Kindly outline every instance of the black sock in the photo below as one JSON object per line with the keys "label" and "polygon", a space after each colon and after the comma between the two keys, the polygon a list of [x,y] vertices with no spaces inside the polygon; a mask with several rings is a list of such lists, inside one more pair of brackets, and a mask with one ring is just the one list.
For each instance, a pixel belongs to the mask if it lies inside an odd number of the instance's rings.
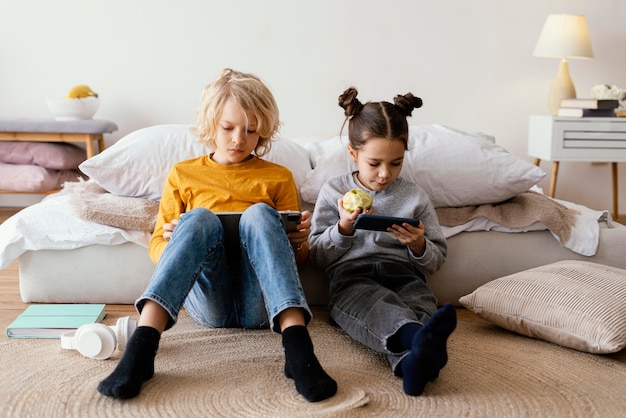
{"label": "black sock", "polygon": [[448,360],[446,344],[448,338],[456,326],[456,311],[453,305],[448,303],[436,312],[433,315],[415,335],[412,344],[411,353],[404,358],[400,364],[403,374],[403,386],[406,394],[414,396],[420,395],[424,389],[428,381],[435,379]]}
{"label": "black sock", "polygon": [[337,384],[323,369],[315,356],[312,343],[306,326],[291,326],[282,331],[283,346],[285,353],[285,375],[289,378],[294,379],[297,391],[310,402],[315,402],[324,400],[334,395],[337,390]]}
{"label": "black sock", "polygon": [[127,343],[123,356],[112,373],[98,385],[98,390],[101,394],[115,398],[122,399],[133,398],[139,394],[142,384],[153,376],[154,372],[154,361],[157,351],[160,338],[159,331],[151,327],[142,326],[137,328]]}

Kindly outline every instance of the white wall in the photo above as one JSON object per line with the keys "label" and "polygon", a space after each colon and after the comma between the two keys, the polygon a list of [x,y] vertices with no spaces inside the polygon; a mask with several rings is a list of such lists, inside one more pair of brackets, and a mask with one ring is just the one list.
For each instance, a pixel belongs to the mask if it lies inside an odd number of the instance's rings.
{"label": "white wall", "polygon": [[[293,0],[240,1],[184,0],[178,2],[159,0],[0,0],[0,117],[50,117],[44,99],[63,96],[72,85],[86,83],[100,94],[101,105],[96,118],[113,120],[121,129],[106,140],[111,143],[137,128],[164,123],[193,123],[202,87],[226,67],[257,73],[272,88],[281,110],[282,136],[298,140],[322,140],[338,134],[343,117],[335,99],[347,86],[356,85],[362,100],[390,100],[394,95],[410,91],[423,98],[425,107],[414,112],[412,124],[439,123],[462,130],[487,132],[512,153],[531,160],[526,156],[527,123],[529,114],[547,114],[546,94],[558,67],[558,60],[534,58],[531,54],[547,14],[553,13],[578,13],[587,15],[595,57],[591,60],[570,60],[570,71],[580,96],[586,96],[592,85],[606,82],[626,87],[626,3],[622,0],[529,0],[516,2],[499,0],[387,0],[320,0],[309,2]],[[593,166],[587,163],[563,163],[561,167],[556,197],[580,202],[596,209],[611,208],[610,166]],[[626,167],[621,163],[622,203],[626,213]],[[0,196],[0,206],[13,204],[14,196]],[[551,165],[545,161],[541,166],[548,172]],[[547,178],[540,185],[547,190]]]}

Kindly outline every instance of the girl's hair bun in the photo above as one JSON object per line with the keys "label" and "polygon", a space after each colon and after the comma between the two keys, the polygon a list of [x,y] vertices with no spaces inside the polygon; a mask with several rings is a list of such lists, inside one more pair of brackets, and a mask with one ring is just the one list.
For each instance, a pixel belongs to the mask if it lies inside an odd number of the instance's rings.
{"label": "girl's hair bun", "polygon": [[408,93],[404,95],[397,95],[394,99],[394,103],[396,107],[398,107],[402,114],[406,116],[411,116],[413,109],[419,108],[424,104],[421,98],[415,96],[411,93]]}
{"label": "girl's hair bun", "polygon": [[358,114],[362,110],[364,106],[357,98],[358,92],[356,88],[350,87],[344,91],[344,93],[339,96],[338,101],[339,106],[343,108],[345,112],[345,116],[349,117]]}

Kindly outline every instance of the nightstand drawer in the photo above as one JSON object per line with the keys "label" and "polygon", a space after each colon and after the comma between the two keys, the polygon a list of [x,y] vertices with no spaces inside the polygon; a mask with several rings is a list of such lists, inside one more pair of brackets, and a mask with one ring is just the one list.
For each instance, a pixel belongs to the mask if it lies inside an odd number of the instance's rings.
{"label": "nightstand drawer", "polygon": [[[579,131],[564,130],[562,133],[563,143],[563,148],[568,148],[601,149],[626,149],[626,132],[601,132]],[[558,137],[553,140],[558,141]]]}
{"label": "nightstand drawer", "polygon": [[575,161],[620,162],[626,161],[626,118],[558,118],[547,116],[530,116],[528,151],[529,155],[543,160],[556,161]]}
{"label": "nightstand drawer", "polygon": [[618,150],[622,150],[626,149],[626,140],[619,141],[619,140],[612,141],[600,140],[568,139],[563,140],[563,149],[587,149]]}
{"label": "nightstand drawer", "polygon": [[566,130],[562,132],[564,140],[595,140],[602,141],[602,140],[614,142],[621,141],[626,142],[626,132],[593,132],[585,131],[581,132],[577,131],[570,131]]}

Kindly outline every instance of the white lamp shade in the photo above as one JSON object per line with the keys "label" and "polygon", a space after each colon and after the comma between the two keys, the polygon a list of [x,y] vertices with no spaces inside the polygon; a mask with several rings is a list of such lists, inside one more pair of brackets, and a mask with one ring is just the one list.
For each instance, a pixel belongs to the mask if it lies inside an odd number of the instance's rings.
{"label": "white lamp shade", "polygon": [[553,14],[548,16],[544,25],[536,46],[533,55],[537,57],[560,58],[592,58],[593,55],[587,22],[585,16],[581,15],[565,14]]}

